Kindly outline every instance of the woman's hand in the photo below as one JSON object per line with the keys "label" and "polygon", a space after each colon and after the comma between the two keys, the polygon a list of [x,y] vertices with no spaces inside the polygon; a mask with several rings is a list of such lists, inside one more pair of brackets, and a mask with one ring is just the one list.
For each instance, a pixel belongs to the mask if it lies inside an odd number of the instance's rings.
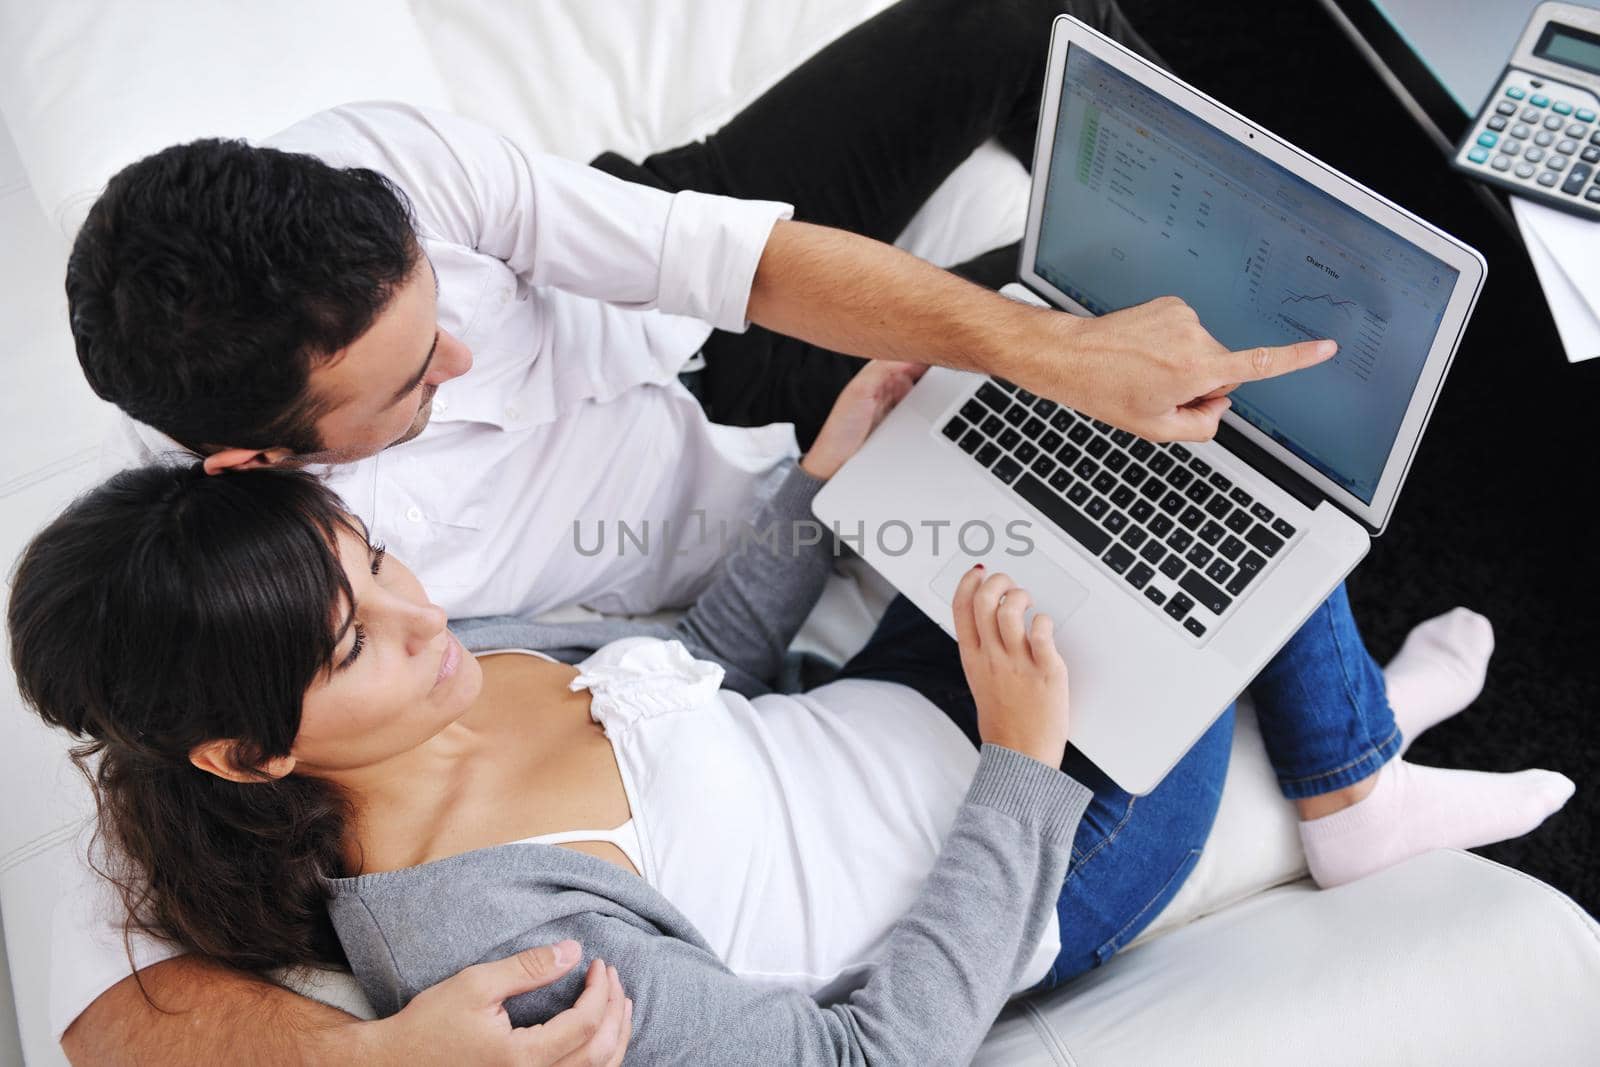
{"label": "woman's hand", "polygon": [[924,365],[875,359],[863,366],[841,392],[810,449],[800,461],[801,468],[814,478],[826,481],[860,448],[872,431],[905,396],[928,368]]}
{"label": "woman's hand", "polygon": [[963,668],[977,706],[979,734],[984,742],[1010,748],[1055,768],[1061,765],[1068,737],[1069,715],[1067,668],[1053,642],[1053,623],[1047,615],[1037,614],[1028,628],[1023,621],[1032,599],[1005,574],[987,575],[981,565],[969,570],[957,586],[953,601],[954,620]]}

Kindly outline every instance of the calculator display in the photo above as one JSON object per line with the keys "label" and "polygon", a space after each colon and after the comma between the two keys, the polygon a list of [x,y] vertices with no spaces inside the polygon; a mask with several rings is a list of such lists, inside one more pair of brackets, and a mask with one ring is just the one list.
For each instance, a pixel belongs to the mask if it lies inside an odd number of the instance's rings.
{"label": "calculator display", "polygon": [[1553,22],[1546,26],[1534,50],[1536,56],[1578,68],[1593,73],[1600,74],[1600,36]]}

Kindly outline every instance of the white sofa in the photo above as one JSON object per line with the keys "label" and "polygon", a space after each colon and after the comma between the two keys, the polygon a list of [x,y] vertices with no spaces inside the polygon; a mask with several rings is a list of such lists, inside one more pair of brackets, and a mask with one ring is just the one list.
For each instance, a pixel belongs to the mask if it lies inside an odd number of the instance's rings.
{"label": "white sofa", "polygon": [[[7,388],[0,392],[0,560],[8,569],[26,538],[96,476],[95,446],[108,414],[78,378],[60,292],[67,241],[106,177],[123,164],[166,144],[206,135],[264,136],[308,113],[349,99],[394,98],[461,111],[489,122],[530,146],[585,160],[604,147],[635,156],[708,132],[804,57],[887,1],[585,0],[366,0],[131,4],[102,0],[0,0],[0,106],[14,149],[0,136],[1,283]],[[1289,810],[1276,793],[1249,713],[1242,715],[1218,828],[1191,881],[1134,948],[1062,990],[1009,1008],[983,1046],[981,1064],[1594,1063],[1600,1034],[1600,928],[1566,897],[1532,879],[1465,853],[1435,853],[1339,891],[1319,893],[1306,882]],[[47,1021],[51,905],[73,833],[89,808],[85,790],[64,760],[65,741],[21,711],[9,675],[0,715],[0,895],[5,950],[0,959],[0,1063],[60,1064]],[[988,146],[970,159],[913,223],[901,243],[936,261],[951,262],[1019,236],[1027,177],[1011,158]],[[805,639],[837,654],[862,638],[884,588],[860,572],[838,579]],[[348,977],[331,975],[312,992],[358,1011],[365,1009]]]}

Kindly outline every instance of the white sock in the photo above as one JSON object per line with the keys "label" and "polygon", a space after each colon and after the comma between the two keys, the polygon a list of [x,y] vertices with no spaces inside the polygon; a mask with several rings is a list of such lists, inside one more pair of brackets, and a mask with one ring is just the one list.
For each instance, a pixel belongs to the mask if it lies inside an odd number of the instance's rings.
{"label": "white sock", "polygon": [[1467,707],[1481,693],[1494,643],[1493,627],[1485,617],[1461,606],[1412,628],[1398,654],[1383,668],[1388,698],[1403,736],[1402,755],[1417,735]]}
{"label": "white sock", "polygon": [[1390,867],[1423,852],[1441,848],[1472,848],[1525,835],[1562,807],[1575,790],[1574,782],[1560,774],[1539,769],[1502,774],[1417,766],[1396,758],[1379,770],[1373,791],[1356,804],[1327,816],[1300,823],[1300,834],[1312,876],[1322,888],[1331,888]]}

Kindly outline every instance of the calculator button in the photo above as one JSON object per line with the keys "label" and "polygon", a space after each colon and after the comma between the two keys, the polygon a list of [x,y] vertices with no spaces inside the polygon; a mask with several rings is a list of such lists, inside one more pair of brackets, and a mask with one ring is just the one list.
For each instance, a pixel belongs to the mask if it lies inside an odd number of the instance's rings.
{"label": "calculator button", "polygon": [[1572,123],[1566,128],[1566,137],[1582,140],[1588,131],[1587,127],[1583,124],[1577,123]]}
{"label": "calculator button", "polygon": [[1595,185],[1588,189],[1584,194],[1585,200],[1594,203],[1600,203],[1600,185]]}
{"label": "calculator button", "polygon": [[1534,147],[1530,146],[1524,154],[1524,158],[1531,163],[1537,163],[1543,160],[1545,154],[1543,148]]}
{"label": "calculator button", "polygon": [[1505,95],[1510,98],[1516,100],[1523,100],[1526,94],[1522,88],[1515,86],[1511,86],[1506,89]]}
{"label": "calculator button", "polygon": [[1555,136],[1547,131],[1540,130],[1534,137],[1534,141],[1537,146],[1543,147],[1547,147],[1553,144],[1555,140]]}
{"label": "calculator button", "polygon": [[1498,134],[1491,132],[1483,132],[1477,139],[1477,144],[1486,148],[1492,148],[1498,143]]}
{"label": "calculator button", "polygon": [[1546,161],[1545,166],[1550,170],[1555,171],[1559,171],[1565,168],[1568,162],[1567,157],[1558,155],[1553,155]]}
{"label": "calculator button", "polygon": [[1519,116],[1522,121],[1531,124],[1538,124],[1543,117],[1541,112],[1534,108],[1530,107],[1524,109]]}
{"label": "calculator button", "polygon": [[1552,115],[1545,118],[1543,124],[1544,128],[1551,131],[1560,130],[1565,124],[1559,116]]}
{"label": "calculator button", "polygon": [[1497,104],[1495,109],[1497,114],[1503,116],[1508,116],[1516,114],[1517,110],[1517,106],[1509,101],[1502,100]]}
{"label": "calculator button", "polygon": [[1516,166],[1514,173],[1517,177],[1526,179],[1534,175],[1536,168],[1532,165],[1524,163]]}
{"label": "calculator button", "polygon": [[1491,167],[1498,171],[1506,171],[1510,169],[1511,165],[1510,159],[1504,155],[1498,155],[1490,161]]}
{"label": "calculator button", "polygon": [[1573,107],[1568,101],[1557,100],[1551,106],[1551,110],[1560,115],[1569,115],[1573,112]]}
{"label": "calculator button", "polygon": [[1600,146],[1589,146],[1584,148],[1580,156],[1581,160],[1586,163],[1593,163],[1600,162]]}
{"label": "calculator button", "polygon": [[1590,143],[1595,145],[1600,146],[1600,130],[1598,130],[1590,136]]}
{"label": "calculator button", "polygon": [[1489,153],[1487,149],[1480,147],[1475,147],[1469,152],[1468,157],[1471,162],[1481,164],[1487,162],[1489,158]]}
{"label": "calculator button", "polygon": [[1579,163],[1574,165],[1562,187],[1562,193],[1575,196],[1581,193],[1584,185],[1593,169],[1587,164]]}
{"label": "calculator button", "polygon": [[1547,170],[1540,173],[1537,178],[1538,185],[1545,187],[1553,187],[1557,181],[1557,175],[1552,171]]}
{"label": "calculator button", "polygon": [[1547,96],[1540,94],[1534,94],[1529,100],[1529,104],[1536,108],[1544,108],[1548,106],[1550,101]]}
{"label": "calculator button", "polygon": [[1518,155],[1522,147],[1521,144],[1515,141],[1504,141],[1500,146],[1500,152],[1508,156],[1514,157]]}
{"label": "calculator button", "polygon": [[1561,154],[1570,156],[1575,153],[1578,147],[1577,143],[1571,140],[1563,140],[1557,144],[1555,151]]}
{"label": "calculator button", "polygon": [[1519,123],[1511,127],[1510,134],[1512,137],[1520,140],[1528,138],[1531,132],[1530,128],[1526,125]]}
{"label": "calculator button", "polygon": [[1575,117],[1581,122],[1587,123],[1594,122],[1597,117],[1595,110],[1580,108],[1575,113]]}
{"label": "calculator button", "polygon": [[1507,119],[1503,116],[1496,115],[1490,118],[1487,123],[1487,127],[1491,130],[1496,131],[1502,131],[1506,129],[1507,125]]}

